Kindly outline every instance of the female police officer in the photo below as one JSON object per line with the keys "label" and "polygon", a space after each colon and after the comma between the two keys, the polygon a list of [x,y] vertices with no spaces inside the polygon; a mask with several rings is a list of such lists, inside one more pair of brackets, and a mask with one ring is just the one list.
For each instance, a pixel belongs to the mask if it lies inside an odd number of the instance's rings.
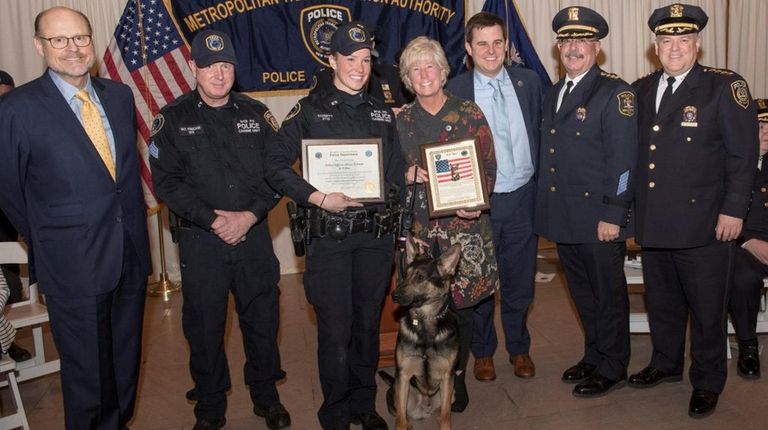
{"label": "female police officer", "polygon": [[322,220],[335,219],[347,226],[345,237],[331,237],[318,232],[309,232],[313,238],[308,248],[304,284],[307,299],[314,307],[317,316],[319,374],[324,397],[318,416],[324,429],[347,429],[351,422],[362,425],[364,429],[386,429],[387,425],[375,410],[376,385],[374,377],[378,356],[379,320],[383,298],[390,278],[394,251],[392,234],[377,238],[375,234],[356,227],[359,222],[370,222],[374,212],[384,210],[383,204],[363,204],[340,192],[323,193],[297,175],[292,168],[300,153],[302,139],[381,138],[384,182],[386,187],[397,185],[402,189],[405,163],[397,136],[393,113],[382,102],[367,95],[364,90],[371,73],[372,37],[360,23],[351,23],[340,26],[331,39],[329,63],[334,70],[334,89],[326,93],[310,95],[301,100],[288,114],[277,137],[269,149],[265,166],[269,183],[279,192],[290,197]]}

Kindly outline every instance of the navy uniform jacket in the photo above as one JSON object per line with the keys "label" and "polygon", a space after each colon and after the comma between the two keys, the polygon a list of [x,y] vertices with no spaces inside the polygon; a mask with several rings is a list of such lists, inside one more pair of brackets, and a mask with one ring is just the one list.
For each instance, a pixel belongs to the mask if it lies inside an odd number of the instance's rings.
{"label": "navy uniform jacket", "polygon": [[601,221],[621,226],[619,240],[626,239],[630,203],[632,199],[632,179],[637,153],[637,119],[634,90],[617,76],[603,71],[595,64],[574,88],[559,110],[555,112],[559,93],[565,82],[564,78],[551,88],[544,99],[542,112],[540,166],[538,179],[536,213],[534,229],[536,233],[558,243],[597,243],[597,225]]}
{"label": "navy uniform jacket", "polygon": [[743,238],[744,242],[751,239],[758,239],[764,241],[768,241],[768,157],[763,157],[762,169],[757,171],[755,178],[754,188],[751,205],[744,225]]}
{"label": "navy uniform jacket", "polygon": [[142,275],[149,275],[151,267],[146,226],[146,213],[140,179],[136,146],[136,125],[132,92],[127,86],[105,79],[91,78],[93,87],[103,105],[114,135],[116,155],[116,181],[112,180],[102,160],[76,116],[46,71],[43,76],[5,95],[0,102],[0,206],[21,234],[29,243],[41,292],[50,295],[76,298],[106,293],[116,288],[122,273],[125,234],[129,236],[134,246]]}
{"label": "navy uniform jacket", "polygon": [[633,83],[638,97],[639,149],[636,188],[636,241],[644,247],[673,248],[688,248],[706,245],[716,240],[715,231],[719,213],[743,219],[748,210],[759,151],[758,129],[755,105],[743,78],[731,71],[704,67],[696,63],[677,89],[663,111],[655,115],[655,103],[658,84],[663,71],[658,71]]}
{"label": "navy uniform jacket", "polygon": [[261,222],[266,219],[268,211],[279,201],[265,181],[263,168],[265,148],[277,131],[278,125],[270,110],[259,101],[237,93],[230,93],[230,100],[224,107],[212,108],[203,102],[196,90],[181,96],[163,108],[153,122],[150,156],[155,191],[174,213],[207,231],[217,216],[212,210],[217,209],[232,211],[251,211],[259,221],[254,230],[263,230],[262,235],[269,239],[266,223]]}
{"label": "navy uniform jacket", "polygon": [[[295,162],[301,158],[301,139],[318,139],[381,138],[385,189],[386,194],[392,185],[398,186],[401,197],[404,193],[405,160],[395,125],[395,117],[391,110],[380,101],[363,92],[355,96],[340,91],[334,88],[328,92],[312,93],[298,102],[287,115],[278,134],[268,148],[266,166],[267,180],[274,189],[296,201],[300,205],[309,207],[308,198],[317,189],[303,179],[292,168]],[[372,204],[365,204],[366,208],[372,208]]]}
{"label": "navy uniform jacket", "polygon": [[[541,107],[542,91],[540,78],[532,70],[521,67],[510,66],[505,68],[512,82],[522,111],[530,146],[530,152],[535,171],[538,164],[537,158],[539,145],[539,126],[541,118]],[[445,88],[459,98],[475,101],[474,88],[474,71],[468,71],[450,80]]]}

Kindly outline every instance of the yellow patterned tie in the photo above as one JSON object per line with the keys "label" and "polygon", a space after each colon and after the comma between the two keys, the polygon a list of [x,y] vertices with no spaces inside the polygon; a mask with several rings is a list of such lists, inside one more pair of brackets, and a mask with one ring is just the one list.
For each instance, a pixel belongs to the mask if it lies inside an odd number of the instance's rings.
{"label": "yellow patterned tie", "polygon": [[89,96],[86,90],[82,89],[74,96],[83,102],[80,112],[84,128],[114,181],[116,176],[116,169],[102,120],[98,109]]}

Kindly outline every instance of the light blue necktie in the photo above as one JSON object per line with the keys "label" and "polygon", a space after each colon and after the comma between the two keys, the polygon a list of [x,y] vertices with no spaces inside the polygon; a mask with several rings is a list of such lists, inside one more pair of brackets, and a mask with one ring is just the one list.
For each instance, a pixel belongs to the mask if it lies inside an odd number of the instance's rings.
{"label": "light blue necktie", "polygon": [[495,124],[493,140],[503,143],[495,147],[502,148],[508,149],[505,151],[496,151],[497,165],[498,170],[507,178],[511,177],[515,167],[514,159],[512,154],[510,125],[505,98],[501,90],[500,80],[496,79],[491,79],[488,84],[493,88],[492,101],[493,99],[492,112]]}

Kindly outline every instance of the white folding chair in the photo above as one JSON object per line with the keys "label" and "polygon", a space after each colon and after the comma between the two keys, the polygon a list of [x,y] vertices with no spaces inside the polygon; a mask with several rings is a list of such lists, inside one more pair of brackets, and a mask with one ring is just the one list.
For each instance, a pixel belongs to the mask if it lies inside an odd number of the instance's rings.
{"label": "white folding chair", "polygon": [[[15,328],[32,327],[34,350],[32,359],[15,364],[18,371],[18,382],[60,371],[60,359],[46,361],[42,326],[49,321],[47,308],[41,300],[36,283],[28,286],[28,296],[26,300],[9,305],[5,311],[6,317]],[[27,264],[28,260],[26,245],[20,242],[0,242],[0,264]],[[6,383],[0,383],[1,387]]]}
{"label": "white folding chair", "polygon": [[6,355],[2,355],[0,362],[0,374],[6,375],[7,383],[10,388],[12,400],[16,409],[14,413],[0,417],[0,429],[7,430],[13,429],[21,427],[25,430],[29,430],[29,425],[26,416],[18,385],[16,375],[16,363]]}

